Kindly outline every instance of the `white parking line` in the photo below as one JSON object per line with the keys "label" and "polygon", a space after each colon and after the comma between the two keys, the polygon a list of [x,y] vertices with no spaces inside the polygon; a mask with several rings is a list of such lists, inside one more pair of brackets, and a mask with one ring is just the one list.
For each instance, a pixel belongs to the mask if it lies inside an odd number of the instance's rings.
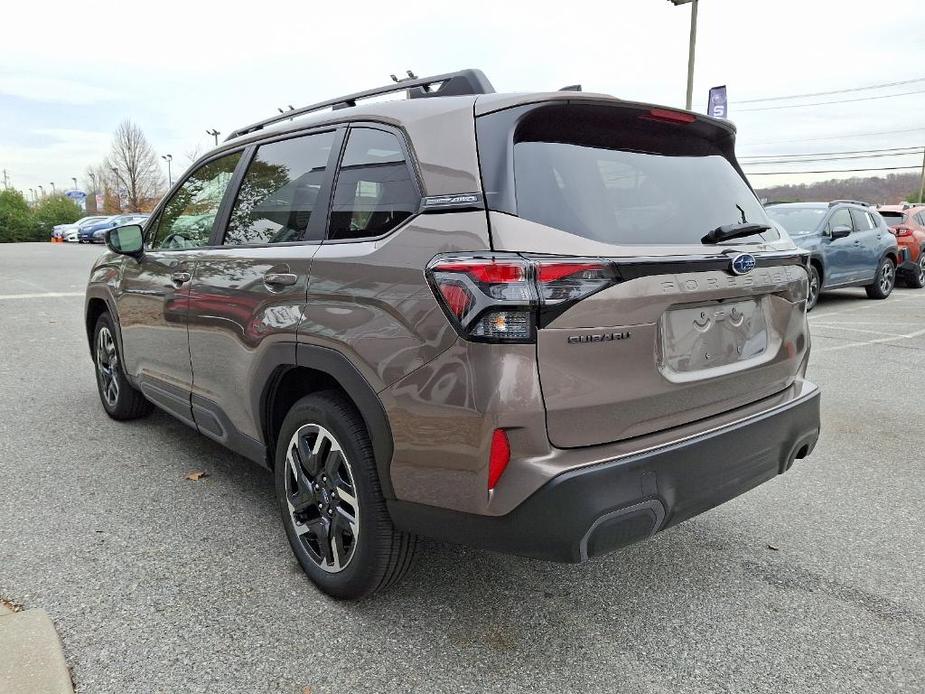
{"label": "white parking line", "polygon": [[45,298],[78,297],[85,297],[85,292],[47,292],[45,293],[9,294],[5,295],[0,293],[0,300],[32,299]]}
{"label": "white parking line", "polygon": [[925,335],[925,328],[918,331],[904,335],[900,335],[865,341],[857,341],[846,344],[816,349],[813,350],[813,353],[829,352],[858,347],[892,342],[900,340],[916,338]]}
{"label": "white parking line", "polygon": [[813,329],[824,329],[855,332],[886,336],[893,336],[903,338],[907,336],[899,333],[888,332],[880,330],[874,330],[846,327],[841,325],[821,324],[817,323],[813,325]]}

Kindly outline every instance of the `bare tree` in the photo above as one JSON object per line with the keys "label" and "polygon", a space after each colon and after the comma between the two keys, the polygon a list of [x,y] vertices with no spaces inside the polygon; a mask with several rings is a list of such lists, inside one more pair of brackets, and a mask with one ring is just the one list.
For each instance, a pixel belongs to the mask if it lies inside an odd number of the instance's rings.
{"label": "bare tree", "polygon": [[156,154],[140,128],[130,120],[124,120],[115,132],[110,153],[106,160],[106,165],[112,172],[119,188],[124,188],[126,195],[129,211],[140,211],[159,196],[163,188],[164,180]]}
{"label": "bare tree", "polygon": [[191,164],[195,163],[200,157],[202,153],[200,144],[196,144],[194,147],[186,151],[185,155],[189,162]]}

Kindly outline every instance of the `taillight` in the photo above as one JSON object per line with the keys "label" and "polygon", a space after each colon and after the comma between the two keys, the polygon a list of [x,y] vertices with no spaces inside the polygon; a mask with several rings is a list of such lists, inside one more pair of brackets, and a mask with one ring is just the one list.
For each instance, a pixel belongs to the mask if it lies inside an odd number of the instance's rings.
{"label": "taillight", "polygon": [[427,276],[447,313],[462,335],[471,340],[493,342],[534,342],[536,326],[542,327],[574,303],[619,281],[619,276],[613,263],[602,259],[529,257],[507,254],[494,254],[487,256],[448,256],[435,258],[427,269]]}
{"label": "taillight", "polygon": [[911,228],[904,226],[898,226],[893,229],[896,236],[901,237],[911,236],[913,232]]}

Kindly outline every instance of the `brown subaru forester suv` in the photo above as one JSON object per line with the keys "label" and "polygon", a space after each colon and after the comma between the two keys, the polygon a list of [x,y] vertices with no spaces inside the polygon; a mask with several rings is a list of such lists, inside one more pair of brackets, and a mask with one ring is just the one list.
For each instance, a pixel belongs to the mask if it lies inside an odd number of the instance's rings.
{"label": "brown subaru forester suv", "polygon": [[116,420],[136,419],[158,406],[214,440],[272,470],[284,527],[298,561],[321,590],[341,598],[358,598],[392,583],[408,570],[418,535],[554,561],[579,562],[643,539],[770,480],[810,453],[819,435],[819,389],[804,378],[811,343],[806,319],[807,257],[770,223],[735,159],[733,125],[700,114],[576,91],[498,95],[478,70],[399,82],[295,110],[241,129],[191,167],[160,203],[145,227],[125,226],[108,233],[109,250],[92,268],[86,299],[86,327],[103,407]]}

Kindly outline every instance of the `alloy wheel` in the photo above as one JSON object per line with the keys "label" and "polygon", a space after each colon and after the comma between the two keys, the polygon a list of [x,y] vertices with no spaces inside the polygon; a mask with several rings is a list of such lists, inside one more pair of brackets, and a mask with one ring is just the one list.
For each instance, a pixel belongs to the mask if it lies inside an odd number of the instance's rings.
{"label": "alloy wheel", "polygon": [[813,268],[810,273],[807,304],[809,308],[814,307],[817,303],[820,290],[820,279],[817,271]]}
{"label": "alloy wheel", "polygon": [[289,443],[286,459],[285,490],[289,513],[295,532],[308,555],[319,568],[330,573],[340,572],[349,564],[355,552],[359,535],[359,508],[353,472],[340,444],[328,430],[318,424],[305,424],[294,433]]}
{"label": "alloy wheel", "polygon": [[883,264],[879,281],[879,285],[881,290],[885,295],[891,292],[895,278],[895,274],[892,263],[888,261]]}
{"label": "alloy wheel", "polygon": [[107,405],[112,408],[116,406],[118,400],[120,389],[118,373],[118,355],[113,337],[109,329],[105,326],[100,328],[97,339],[96,360],[101,393]]}
{"label": "alloy wheel", "polygon": [[925,285],[925,252],[921,252],[917,270],[918,282],[920,286]]}

